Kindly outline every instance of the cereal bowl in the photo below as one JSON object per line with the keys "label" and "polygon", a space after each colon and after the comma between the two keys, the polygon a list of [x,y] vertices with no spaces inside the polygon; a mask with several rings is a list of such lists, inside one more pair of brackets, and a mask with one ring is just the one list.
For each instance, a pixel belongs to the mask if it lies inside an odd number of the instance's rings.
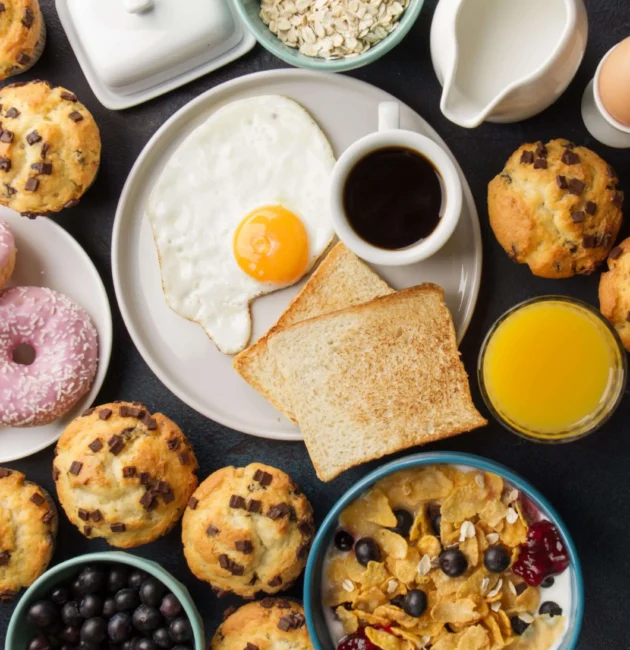
{"label": "cereal bowl", "polygon": [[269,28],[260,17],[260,0],[232,0],[232,4],[243,22],[261,45],[278,58],[294,66],[312,70],[335,72],[347,71],[367,65],[377,60],[396,46],[405,36],[415,22],[424,4],[424,0],[410,0],[409,4],[402,15],[396,28],[384,38],[365,52],[345,58],[327,59],[303,54],[296,48],[291,47],[282,42]]}
{"label": "cereal bowl", "polygon": [[[417,647],[440,638],[480,627],[479,634],[490,633],[487,618],[502,619],[507,635],[524,634],[514,647],[531,647],[537,650],[574,650],[577,646],[583,615],[584,596],[582,574],[576,550],[566,527],[546,499],[518,475],[497,463],[469,454],[441,452],[413,455],[384,465],[363,478],[336,503],[316,535],[307,564],[304,586],[304,601],[307,624],[315,650],[331,650],[347,632],[350,625],[360,620],[359,633],[366,635],[378,647],[379,634],[385,634],[382,647],[399,647],[396,641],[408,639]],[[475,484],[482,492],[484,500],[512,511],[502,524],[500,519],[469,514],[460,529],[450,524],[452,508],[465,501],[460,494],[475,494]],[[552,579],[546,577],[541,587],[535,586],[530,572],[525,580],[523,571],[533,567],[526,561],[542,550],[538,543],[552,529],[555,552],[549,555],[549,561],[563,560],[565,568]],[[391,525],[384,520],[396,512],[396,528],[404,527],[399,512],[406,499],[415,499],[423,505],[407,524],[403,537],[411,542],[405,553],[396,554]],[[442,622],[436,629],[446,600],[483,613],[454,630]],[[366,521],[378,518],[383,519],[369,541],[377,541],[376,557],[359,557],[366,552],[354,539],[364,538]],[[448,490],[448,497],[443,496],[437,516],[431,512],[438,496],[421,496],[429,482],[429,475],[442,478],[436,483]],[[477,560],[457,572],[452,555],[469,556],[467,542],[479,544]],[[395,559],[411,558],[412,552],[421,558],[410,579],[401,577]],[[507,564],[493,567],[491,549],[507,549]],[[421,547],[433,537],[439,547],[432,558]],[[435,528],[436,516],[440,539],[425,532],[414,535],[424,525]],[[412,626],[425,627],[424,636],[409,634]],[[548,563],[538,579],[553,574]],[[366,576],[375,577],[366,596]],[[458,580],[455,590],[443,586],[450,580]],[[513,533],[520,527],[525,531],[518,542]],[[562,617],[548,608],[560,604]],[[414,601],[420,600],[420,612],[413,613]],[[521,562],[516,547],[526,540],[528,544],[520,550]],[[349,536],[349,542],[338,536],[342,519],[341,533]],[[354,526],[347,518],[352,511],[354,515]],[[486,525],[490,520],[500,535]],[[464,526],[474,525],[470,534]],[[387,506],[381,509],[383,497]],[[392,634],[398,637],[390,644]],[[409,587],[416,580],[418,587]],[[452,645],[439,643],[440,648]]]}
{"label": "cereal bowl", "polygon": [[47,597],[55,587],[59,586],[78,574],[82,569],[89,565],[108,564],[122,564],[132,568],[141,570],[160,581],[168,590],[176,596],[183,608],[183,614],[188,618],[193,634],[193,640],[187,643],[195,650],[205,650],[205,642],[203,621],[186,587],[178,581],[157,563],[127,553],[115,551],[86,554],[66,561],[54,567],[41,576],[23,595],[17,605],[9,623],[5,648],[9,650],[25,650],[28,646],[29,640],[37,634],[37,629],[28,622],[27,615],[30,604]]}

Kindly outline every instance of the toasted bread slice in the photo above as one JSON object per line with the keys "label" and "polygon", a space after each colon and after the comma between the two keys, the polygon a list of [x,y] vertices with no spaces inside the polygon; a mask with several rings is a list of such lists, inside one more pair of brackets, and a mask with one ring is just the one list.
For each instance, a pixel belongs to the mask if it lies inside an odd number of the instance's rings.
{"label": "toasted bread slice", "polygon": [[371,300],[376,297],[386,295],[393,291],[381,278],[368,267],[342,243],[338,243],[333,248],[277,322],[268,332],[255,343],[236,356],[233,361],[234,367],[239,374],[279,410],[292,420],[296,421],[291,405],[285,394],[282,375],[278,372],[275,362],[269,353],[267,343],[269,337],[276,332],[307,319]]}
{"label": "toasted bread slice", "polygon": [[472,402],[467,375],[460,359],[451,315],[443,300],[443,290],[434,284],[423,284],[355,306],[307,320],[275,333],[268,339],[268,346],[284,379],[284,389],[289,397],[319,478],[327,482],[350,467],[414,446],[455,435],[487,424]]}

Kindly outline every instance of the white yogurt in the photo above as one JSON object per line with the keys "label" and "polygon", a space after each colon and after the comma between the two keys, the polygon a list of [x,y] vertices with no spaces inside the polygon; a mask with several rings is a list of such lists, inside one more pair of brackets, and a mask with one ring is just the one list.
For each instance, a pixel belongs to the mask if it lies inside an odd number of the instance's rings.
{"label": "white yogurt", "polygon": [[[562,574],[554,577],[554,584],[548,588],[540,588],[540,605],[549,600],[556,603],[562,608],[563,615],[568,619],[562,637],[548,650],[558,650],[562,645],[571,612],[573,597],[571,585],[571,577],[572,569],[570,565]],[[336,617],[332,608],[324,607],[324,616],[331,639],[336,647],[345,635],[342,624]],[[344,554],[334,547],[334,540],[328,548],[323,565],[321,586],[322,594],[326,592],[331,586],[327,577],[329,564],[335,557]],[[480,471],[476,468],[457,464],[456,468],[464,472]],[[549,520],[544,514],[540,513],[542,519]],[[506,487],[511,487],[509,483],[505,481]]]}

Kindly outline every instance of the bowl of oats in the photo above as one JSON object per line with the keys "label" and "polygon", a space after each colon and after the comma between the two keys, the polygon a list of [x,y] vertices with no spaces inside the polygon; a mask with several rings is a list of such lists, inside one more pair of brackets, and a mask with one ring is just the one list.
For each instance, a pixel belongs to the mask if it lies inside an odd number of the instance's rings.
{"label": "bowl of oats", "polygon": [[308,628],[315,650],[412,650],[423,648],[434,650],[487,650],[508,647],[512,650],[574,650],[577,646],[583,615],[584,595],[580,563],[568,530],[546,499],[518,475],[496,463],[467,453],[439,453],[416,454],[385,465],[362,479],[337,502],[318,531],[307,564],[304,587],[304,602]]}
{"label": "bowl of oats", "polygon": [[238,14],[260,44],[277,57],[294,66],[308,69],[333,72],[346,71],[364,66],[378,59],[398,44],[408,32],[420,13],[424,0],[231,0]]}

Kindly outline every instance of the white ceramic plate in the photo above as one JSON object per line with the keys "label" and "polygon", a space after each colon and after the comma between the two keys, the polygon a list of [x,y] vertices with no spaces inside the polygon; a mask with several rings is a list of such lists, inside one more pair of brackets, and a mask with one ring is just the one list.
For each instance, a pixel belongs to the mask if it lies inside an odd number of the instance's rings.
{"label": "white ceramic plate", "polygon": [[0,207],[0,220],[7,221],[15,236],[18,252],[15,272],[8,286],[38,286],[47,287],[65,294],[84,307],[90,316],[97,330],[99,338],[99,365],[93,386],[88,394],[68,413],[54,422],[44,426],[28,428],[0,428],[0,464],[19,459],[33,454],[54,443],[71,420],[91,406],[101,387],[108,368],[112,344],[112,323],[110,307],[103,283],[91,260],[81,246],[61,227],[52,220],[42,217],[31,221],[4,207]]}
{"label": "white ceramic plate", "polygon": [[[117,210],[113,232],[112,259],[114,282],[119,306],[131,336],[146,362],[166,386],[181,399],[200,413],[228,427],[262,437],[285,440],[302,440],[299,429],[278,412],[233,370],[231,357],[221,354],[197,324],[184,320],[169,309],[162,292],[159,264],[149,224],[143,213],[147,198],[166,161],[186,136],[220,107],[237,99],[264,94],[281,94],[296,100],[306,108],[327,134],[337,156],[355,140],[377,129],[377,104],[394,97],[372,86],[345,76],[298,70],[277,70],[244,76],[208,91],[181,109],[158,130],[138,158],[125,185]],[[481,273],[481,240],[477,213],[469,187],[463,176],[465,205],[459,225],[448,244],[432,259],[410,267],[376,267],[377,272],[396,289],[431,281],[444,287],[460,341],[470,321],[477,298]],[[255,300],[252,310],[255,340],[273,324],[299,290],[298,285]],[[401,126],[422,133],[446,146],[434,130],[418,114],[401,104]]]}

